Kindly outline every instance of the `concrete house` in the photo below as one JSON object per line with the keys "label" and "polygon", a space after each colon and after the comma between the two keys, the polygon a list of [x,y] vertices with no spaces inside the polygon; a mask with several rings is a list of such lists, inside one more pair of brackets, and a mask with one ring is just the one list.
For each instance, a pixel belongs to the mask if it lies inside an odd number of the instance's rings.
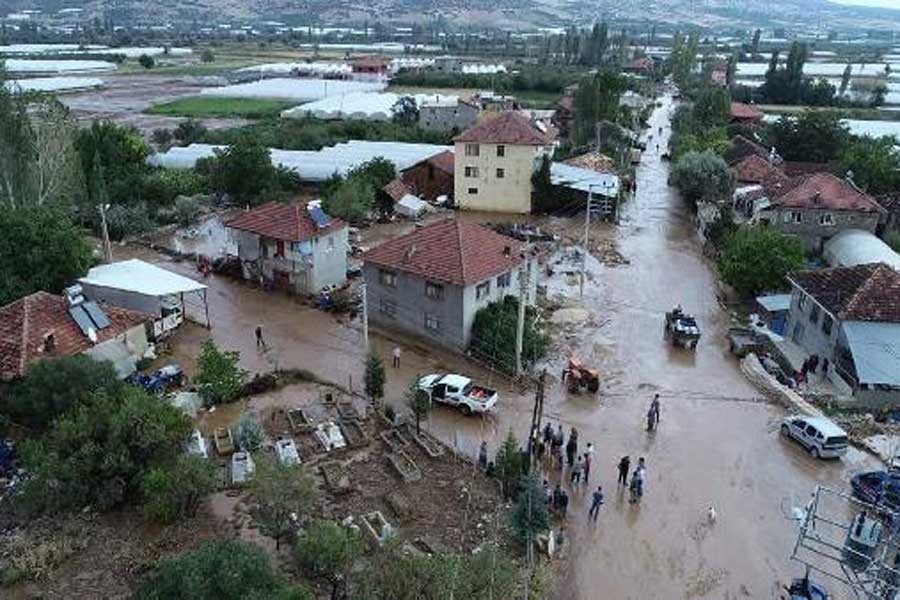
{"label": "concrete house", "polygon": [[545,127],[534,123],[520,112],[504,112],[467,130],[455,138],[455,200],[460,209],[525,214],[531,212],[532,175],[540,163],[541,158],[551,152],[553,143]]}
{"label": "concrete house", "polygon": [[788,276],[792,287],[792,296],[786,331],[788,338],[807,353],[828,361],[828,376],[833,382],[846,384],[856,401],[871,407],[900,406],[900,273],[882,262],[851,267],[841,267],[799,272]]}
{"label": "concrete house", "polygon": [[843,229],[860,229],[874,233],[885,211],[873,198],[857,189],[852,183],[828,173],[817,173],[812,175],[792,179],[782,186],[770,196],[768,206],[762,207],[755,217],[759,222],[775,227],[787,234],[799,238],[810,252],[820,252],[825,242]]}
{"label": "concrete house", "polygon": [[338,219],[330,219],[317,205],[301,206],[271,202],[245,212],[225,222],[237,245],[244,278],[270,285],[276,289],[302,294],[314,294],[325,287],[344,283],[346,279],[348,239],[348,228],[346,223]]}
{"label": "concrete house", "polygon": [[452,197],[454,190],[454,153],[448,150],[430,157],[400,172],[397,178],[388,183],[383,189],[394,201],[399,201],[408,193],[431,202],[442,196]]}
{"label": "concrete house", "polygon": [[425,99],[419,106],[418,125],[425,130],[456,133],[466,130],[476,124],[481,111],[476,104],[461,99],[449,100],[434,99]]}
{"label": "concrete house", "polygon": [[446,219],[417,229],[374,248],[363,256],[369,320],[376,324],[410,334],[454,350],[463,351],[468,347],[475,315],[478,310],[509,295],[519,295],[520,274],[529,273],[529,285],[526,294],[528,305],[534,305],[536,295],[537,267],[532,258],[523,256],[524,246],[519,242],[478,224]]}
{"label": "concrete house", "polygon": [[0,308],[0,381],[10,381],[23,376],[29,365],[41,359],[85,354],[99,360],[112,361],[118,373],[123,378],[135,371],[136,361],[143,356],[148,346],[148,327],[152,319],[152,315],[107,305],[101,309],[95,304],[87,302],[78,294],[64,297],[42,292],[36,292]]}

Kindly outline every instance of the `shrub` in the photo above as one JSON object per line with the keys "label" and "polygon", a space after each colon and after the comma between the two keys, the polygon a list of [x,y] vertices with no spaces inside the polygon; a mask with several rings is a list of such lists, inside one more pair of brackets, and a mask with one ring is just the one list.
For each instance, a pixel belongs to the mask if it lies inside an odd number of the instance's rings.
{"label": "shrub", "polygon": [[207,129],[200,121],[190,118],[179,123],[173,132],[174,138],[184,145],[195,143],[201,140],[207,133]]}
{"label": "shrub", "polygon": [[194,222],[203,211],[203,202],[196,196],[178,196],[175,201],[174,211],[173,215],[177,223],[183,226],[187,226]]}
{"label": "shrub", "polygon": [[743,226],[727,238],[718,266],[723,280],[734,288],[742,296],[749,297],[763,291],[776,290],[785,286],[785,276],[790,272],[801,268],[804,263],[804,250],[800,240],[786,236],[774,228],[762,226]]}
{"label": "shrub", "polygon": [[262,443],[263,439],[263,430],[258,420],[249,413],[245,413],[241,418],[235,430],[235,436],[239,449],[245,451],[254,451],[258,449]]}
{"label": "shrub", "polygon": [[145,498],[144,511],[148,517],[162,523],[171,523],[183,517],[192,517],[196,512],[203,498],[216,488],[216,474],[214,466],[209,460],[198,456],[182,455],[171,465],[154,467],[145,474],[142,481],[142,490]]}
{"label": "shrub", "polygon": [[376,402],[384,397],[384,387],[386,376],[383,361],[374,353],[369,355],[366,362],[364,380],[365,392],[368,397]]}
{"label": "shrub", "polygon": [[197,361],[198,372],[194,380],[207,406],[228,402],[236,399],[240,394],[246,378],[246,372],[239,367],[240,354],[236,351],[221,351],[212,340],[207,340],[203,345]]}
{"label": "shrub", "polygon": [[[472,328],[472,339],[470,345],[470,352],[480,359],[491,363],[507,373],[515,373],[515,350],[518,313],[518,299],[514,296],[507,296],[503,299],[492,303],[477,311]],[[536,309],[530,306],[526,308],[522,355],[523,366],[527,367],[543,357],[549,347],[549,336],[538,327]]]}
{"label": "shrub", "polygon": [[344,219],[350,222],[357,223],[367,220],[370,216],[375,204],[375,189],[371,181],[366,178],[353,178],[342,182],[329,196],[324,199],[323,208],[327,214]]}
{"label": "shrub", "polygon": [[547,499],[539,479],[536,475],[521,476],[519,484],[520,491],[511,518],[514,533],[520,542],[527,543],[533,540],[537,533],[545,531],[549,525]]}

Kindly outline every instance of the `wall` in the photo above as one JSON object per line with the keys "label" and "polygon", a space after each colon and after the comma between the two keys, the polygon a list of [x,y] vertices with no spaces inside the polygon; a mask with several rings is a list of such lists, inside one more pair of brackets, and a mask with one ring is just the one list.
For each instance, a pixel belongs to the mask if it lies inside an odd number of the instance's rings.
{"label": "wall", "polygon": [[[462,287],[444,284],[443,300],[435,300],[427,297],[425,291],[426,279],[397,270],[397,285],[393,287],[382,285],[379,277],[380,267],[370,264],[364,264],[363,273],[366,284],[368,315],[370,322],[392,329],[397,329],[425,340],[429,340],[457,351],[464,351],[466,347],[467,337],[463,330],[463,292]],[[425,313],[434,314],[440,320],[440,331],[435,331],[425,328]],[[393,302],[397,308],[393,316],[383,313],[382,308],[382,300]]]}
{"label": "wall", "polygon": [[419,126],[426,130],[458,133],[473,126],[478,120],[479,112],[478,108],[463,102],[458,102],[456,106],[433,106],[425,105],[420,108],[418,122]]}
{"label": "wall", "polygon": [[157,317],[161,315],[162,300],[156,297],[144,295],[128,291],[85,283],[81,283],[85,297],[100,303],[147,313]]}
{"label": "wall", "polygon": [[[806,250],[812,252],[820,253],[826,240],[845,229],[862,229],[874,233],[878,224],[879,218],[878,213],[871,213],[821,210],[817,209],[792,209],[776,207],[759,213],[758,219],[768,219],[770,225],[789,235],[795,236],[802,241]],[[820,225],[820,217],[825,214],[831,214],[835,225]],[[785,222],[793,212],[801,212],[801,223]]]}
{"label": "wall", "polygon": [[454,192],[454,174],[439,169],[427,162],[422,162],[402,172],[401,177],[402,181],[418,196],[433,202],[438,196],[445,195],[452,196]]}
{"label": "wall", "polygon": [[471,330],[477,311],[491,303],[498,301],[509,295],[519,296],[519,277],[522,270],[530,268],[531,272],[527,294],[527,304],[533,306],[536,302],[537,278],[538,269],[536,260],[532,260],[510,271],[510,286],[502,289],[498,284],[499,275],[491,278],[490,293],[481,299],[477,299],[477,284],[466,287],[464,291],[463,326],[465,334],[464,339],[466,348],[471,340]]}
{"label": "wall", "polygon": [[[465,156],[465,144],[460,142],[455,144],[455,200],[460,209],[526,214],[531,211],[531,177],[538,164],[538,159],[545,151],[544,147],[504,145],[505,156],[497,157],[497,144],[479,144],[479,156]],[[465,167],[477,167],[479,176],[465,177]],[[496,171],[499,167],[504,169],[504,178],[498,178]],[[469,193],[470,188],[476,188],[478,193]]]}
{"label": "wall", "polygon": [[[833,320],[830,336],[822,331],[823,316],[829,314],[810,296],[795,286],[792,292],[791,303],[785,334],[786,337],[806,350],[809,355],[816,354],[821,358],[827,358],[830,362],[834,363],[834,349],[838,342],[838,338],[841,327],[840,321],[832,316]],[[818,320],[814,323],[809,320],[814,306],[818,306]],[[799,324],[802,328],[802,337],[799,341],[796,336],[796,330]],[[804,307],[800,307],[800,296],[805,296]]]}
{"label": "wall", "polygon": [[349,227],[345,227],[314,239],[314,259],[312,285],[311,294],[327,286],[340,285],[346,281],[348,243]]}

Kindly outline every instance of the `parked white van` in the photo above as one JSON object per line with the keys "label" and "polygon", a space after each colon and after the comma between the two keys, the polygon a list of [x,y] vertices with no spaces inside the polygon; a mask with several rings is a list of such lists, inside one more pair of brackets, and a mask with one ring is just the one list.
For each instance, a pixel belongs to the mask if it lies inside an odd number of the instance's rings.
{"label": "parked white van", "polygon": [[817,417],[802,415],[794,415],[784,418],[781,428],[782,434],[795,440],[805,447],[812,456],[818,458],[837,458],[847,453],[848,443],[847,433],[832,421],[824,417]]}

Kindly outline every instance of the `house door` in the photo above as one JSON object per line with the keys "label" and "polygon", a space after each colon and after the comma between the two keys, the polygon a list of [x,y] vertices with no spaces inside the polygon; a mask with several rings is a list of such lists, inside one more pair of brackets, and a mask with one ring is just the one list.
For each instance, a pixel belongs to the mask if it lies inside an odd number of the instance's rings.
{"label": "house door", "polygon": [[273,273],[273,285],[275,289],[284,291],[288,291],[290,287],[290,279],[288,271],[274,270]]}

